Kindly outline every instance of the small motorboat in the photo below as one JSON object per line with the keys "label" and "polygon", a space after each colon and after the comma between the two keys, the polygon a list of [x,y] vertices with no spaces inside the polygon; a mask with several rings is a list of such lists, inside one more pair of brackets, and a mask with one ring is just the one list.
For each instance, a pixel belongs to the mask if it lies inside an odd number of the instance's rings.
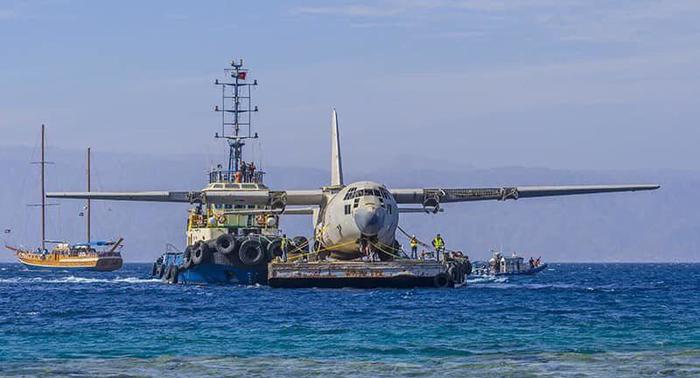
{"label": "small motorboat", "polygon": [[527,263],[524,258],[513,253],[510,257],[505,256],[498,251],[493,251],[493,256],[488,262],[476,263],[472,272],[471,276],[480,277],[499,276],[533,275],[547,268],[548,264],[541,262],[541,256],[536,259],[531,257]]}

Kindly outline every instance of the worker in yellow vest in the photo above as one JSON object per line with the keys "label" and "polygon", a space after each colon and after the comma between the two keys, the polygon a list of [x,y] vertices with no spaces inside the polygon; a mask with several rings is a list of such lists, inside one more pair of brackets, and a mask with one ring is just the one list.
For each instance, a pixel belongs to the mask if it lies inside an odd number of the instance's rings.
{"label": "worker in yellow vest", "polygon": [[415,235],[412,235],[409,242],[411,250],[411,258],[413,259],[417,259],[417,251],[418,241]]}
{"label": "worker in yellow vest", "polygon": [[433,247],[435,248],[436,254],[437,259],[439,260],[440,253],[444,253],[445,247],[445,243],[440,234],[438,233],[432,242]]}

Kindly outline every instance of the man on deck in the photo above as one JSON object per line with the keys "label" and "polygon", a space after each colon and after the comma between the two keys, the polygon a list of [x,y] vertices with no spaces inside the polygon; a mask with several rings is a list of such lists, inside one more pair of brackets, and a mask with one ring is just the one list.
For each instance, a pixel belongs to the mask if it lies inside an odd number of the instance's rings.
{"label": "man on deck", "polygon": [[417,251],[418,241],[415,235],[412,235],[409,242],[411,250],[411,258],[413,259],[417,259]]}
{"label": "man on deck", "polygon": [[441,252],[444,253],[445,245],[444,239],[442,239],[441,235],[438,233],[434,239],[433,238],[432,244],[435,249],[438,259]]}

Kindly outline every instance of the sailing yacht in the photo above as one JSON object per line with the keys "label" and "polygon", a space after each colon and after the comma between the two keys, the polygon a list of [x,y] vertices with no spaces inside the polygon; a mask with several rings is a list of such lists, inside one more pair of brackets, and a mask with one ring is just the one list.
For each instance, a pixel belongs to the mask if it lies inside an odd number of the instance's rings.
{"label": "sailing yacht", "polygon": [[[64,242],[50,241],[46,239],[46,211],[45,182],[45,167],[47,163],[45,159],[45,125],[41,127],[41,159],[39,163],[41,168],[41,245],[33,250],[20,247],[14,247],[6,245],[6,248],[14,252],[19,262],[29,267],[105,271],[113,271],[121,268],[123,264],[120,250],[122,246],[123,238],[120,238],[116,241],[92,241],[90,233],[91,220],[90,205],[90,200],[87,200],[86,208],[87,242],[75,244]],[[90,150],[88,147],[87,160],[87,190],[90,191]],[[46,244],[54,244],[53,248],[48,249]]]}

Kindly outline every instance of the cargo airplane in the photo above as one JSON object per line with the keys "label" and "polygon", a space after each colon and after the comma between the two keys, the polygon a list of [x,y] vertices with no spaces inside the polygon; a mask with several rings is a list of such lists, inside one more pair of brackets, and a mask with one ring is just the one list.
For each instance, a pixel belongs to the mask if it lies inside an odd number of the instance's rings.
{"label": "cargo airplane", "polygon": [[491,200],[501,201],[540,197],[652,190],[658,189],[660,185],[595,185],[539,186],[478,187],[448,188],[438,187],[395,189],[370,181],[362,181],[344,184],[337,113],[333,109],[332,116],[331,180],[329,186],[307,190],[272,190],[262,185],[257,185],[253,188],[217,188],[210,186],[202,190],[185,192],[173,191],[138,192],[77,192],[47,193],[48,198],[169,202],[177,202],[201,205],[232,205],[233,211],[242,214],[307,214],[313,216],[315,248],[330,252],[336,259],[354,259],[366,254],[374,248],[397,247],[396,235],[400,213],[436,213],[442,211],[442,206],[449,203]]}

